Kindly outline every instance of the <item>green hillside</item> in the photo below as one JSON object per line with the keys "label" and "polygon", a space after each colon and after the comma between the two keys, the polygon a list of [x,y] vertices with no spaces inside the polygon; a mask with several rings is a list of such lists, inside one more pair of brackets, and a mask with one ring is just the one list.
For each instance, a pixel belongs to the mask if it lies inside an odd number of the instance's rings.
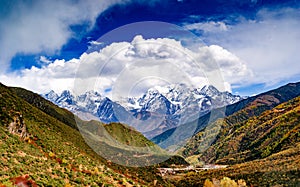
{"label": "green hillside", "polygon": [[105,128],[107,132],[111,134],[113,138],[120,142],[124,144],[133,146],[138,147],[148,147],[155,146],[155,144],[147,139],[142,134],[135,130],[131,127],[120,123],[110,123],[112,124],[108,124],[104,125]]}
{"label": "green hillside", "polygon": [[[104,159],[94,152],[86,143],[77,129],[75,121],[78,123],[87,124],[91,123],[103,129],[104,125],[98,122],[85,122],[74,118],[73,114],[50,103],[38,95],[23,89],[9,88],[1,84],[0,87],[0,105],[1,109],[0,118],[0,151],[1,155],[0,164],[0,183],[10,187],[16,180],[24,180],[40,186],[85,186],[89,185],[94,186],[130,186],[151,185],[155,183],[158,185],[164,183],[160,177],[156,175],[156,171],[154,167],[133,168],[118,165]],[[135,132],[128,136],[121,139],[130,145],[152,145],[151,141],[147,141],[141,134]],[[111,128],[106,127],[111,133],[125,131],[126,126],[113,124]],[[139,142],[143,139],[143,143]]]}
{"label": "green hillside", "polygon": [[12,87],[8,88],[17,96],[22,99],[29,103],[31,105],[37,108],[47,114],[57,119],[63,123],[75,129],[77,129],[76,121],[75,118],[74,114],[67,110],[59,107],[55,105],[51,102],[47,100],[44,99],[44,98],[37,94],[22,88]]}

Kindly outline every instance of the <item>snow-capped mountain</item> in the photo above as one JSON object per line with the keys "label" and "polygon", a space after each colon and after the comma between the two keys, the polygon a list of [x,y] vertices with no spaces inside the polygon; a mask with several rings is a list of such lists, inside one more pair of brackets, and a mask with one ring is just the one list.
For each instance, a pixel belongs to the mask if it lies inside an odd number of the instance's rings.
{"label": "snow-capped mountain", "polygon": [[90,91],[78,96],[74,96],[70,91],[64,91],[59,95],[52,91],[44,95],[45,98],[69,110],[87,120],[92,119],[97,119],[105,123],[114,122],[120,122],[128,124],[132,126],[149,138],[161,133],[164,131],[200,117],[210,111],[211,109],[220,107],[235,103],[243,98],[237,95],[234,95],[228,92],[221,92],[212,86],[206,86],[197,89],[189,87],[184,84],[175,84],[164,87],[155,87],[150,89],[140,97],[123,98],[121,101],[113,101],[107,97],[101,96],[98,92]]}
{"label": "snow-capped mountain", "polygon": [[175,84],[164,87],[157,87],[149,89],[146,93],[139,98],[128,98],[127,101],[123,99],[123,102],[117,102],[128,110],[131,111],[135,111],[139,112],[144,111],[168,115],[179,115],[188,110],[193,111],[197,113],[204,113],[210,111],[211,109],[220,107],[232,104],[244,98],[240,97],[242,96],[234,95],[228,92],[222,92],[218,91],[215,87],[211,86],[205,86],[200,89],[191,88],[183,84]]}
{"label": "snow-capped mountain", "polygon": [[[115,122],[119,121],[114,112],[114,108],[124,108],[106,97],[102,97],[98,92],[90,91],[78,96],[74,96],[70,91],[65,90],[59,95],[52,91],[46,94],[42,95],[42,96],[61,107],[65,108],[78,115],[82,118],[88,120],[97,119],[105,123]],[[122,109],[125,111],[127,109]]]}

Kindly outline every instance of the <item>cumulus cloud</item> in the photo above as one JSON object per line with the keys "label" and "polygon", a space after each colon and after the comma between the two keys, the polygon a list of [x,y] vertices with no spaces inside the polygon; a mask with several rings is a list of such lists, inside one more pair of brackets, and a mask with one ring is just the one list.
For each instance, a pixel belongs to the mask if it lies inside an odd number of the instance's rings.
{"label": "cumulus cloud", "polygon": [[27,54],[31,54],[43,52],[48,54],[52,54],[60,50],[60,49],[74,33],[71,32],[70,26],[78,24],[86,24],[91,27],[93,26],[97,16],[109,6],[122,0],[103,1],[101,0],[78,0],[80,1],[66,0],[62,1],[56,0],[44,0],[42,1],[17,1],[2,4],[6,10],[6,14],[0,15],[0,63],[1,67],[0,72],[3,72],[7,70],[10,64],[10,60],[18,53]]}
{"label": "cumulus cloud", "polygon": [[[300,63],[300,55],[299,51],[300,45],[300,8],[283,8],[281,9],[263,9],[258,12],[255,19],[240,18],[238,23],[230,25],[224,23],[225,25],[212,22],[206,23],[199,23],[185,24],[185,28],[193,30],[197,33],[201,33],[206,42],[221,46],[237,56],[238,58],[243,60],[247,67],[253,71],[253,76],[249,77],[246,79],[249,84],[259,84],[263,83],[267,86],[273,86],[283,81],[294,81],[293,77],[299,76]],[[241,65],[241,69],[247,68]],[[231,72],[238,72],[236,71],[228,71]]]}
{"label": "cumulus cloud", "polygon": [[[113,43],[100,50],[89,53],[83,53],[79,59],[73,59],[68,61],[62,60],[55,60],[51,63],[45,65],[40,68],[34,67],[30,69],[21,70],[21,72],[3,75],[0,78],[4,82],[9,85],[21,86],[40,93],[43,93],[52,89],[57,92],[67,89],[72,90],[78,94],[88,90],[96,90],[105,95],[110,94],[110,97],[123,97],[129,94],[137,94],[145,91],[151,87],[175,83],[184,83],[196,87],[200,87],[206,84],[213,84],[221,90],[225,90],[230,91],[230,84],[238,83],[247,77],[251,76],[251,72],[243,62],[237,57],[225,49],[217,45],[207,46],[200,46],[195,50],[191,50],[183,46],[180,41],[167,38],[145,39],[139,35],[130,42],[123,42]],[[105,91],[112,89],[111,94]]]}

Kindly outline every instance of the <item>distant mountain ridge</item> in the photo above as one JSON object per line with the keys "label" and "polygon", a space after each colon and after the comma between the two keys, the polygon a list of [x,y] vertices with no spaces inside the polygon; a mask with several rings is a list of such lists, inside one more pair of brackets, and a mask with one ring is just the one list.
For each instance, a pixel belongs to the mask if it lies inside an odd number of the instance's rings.
{"label": "distant mountain ridge", "polygon": [[[243,99],[241,96],[235,95],[228,92],[221,92],[212,86],[205,86],[202,88],[191,88],[183,84],[176,84],[163,87],[155,87],[150,89],[140,97],[124,98],[118,101],[113,101],[107,97],[101,96],[98,92],[90,91],[75,97],[70,91],[64,91],[59,95],[52,91],[42,96],[61,107],[65,108],[85,119],[97,119],[105,123],[116,122],[121,122],[131,125],[149,138],[159,134],[169,129],[203,115],[207,113],[214,108],[225,106],[239,101]],[[141,125],[147,122],[147,126]]]}

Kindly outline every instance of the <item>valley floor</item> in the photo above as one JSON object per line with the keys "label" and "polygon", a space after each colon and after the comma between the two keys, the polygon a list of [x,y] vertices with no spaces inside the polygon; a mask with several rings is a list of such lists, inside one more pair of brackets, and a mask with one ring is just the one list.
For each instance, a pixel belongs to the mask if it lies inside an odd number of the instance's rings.
{"label": "valley floor", "polygon": [[241,179],[245,180],[247,186],[256,186],[260,187],[267,186],[288,186],[295,187],[300,186],[300,143],[296,147],[285,150],[273,155],[266,158],[243,163],[239,164],[231,165],[225,168],[209,169],[205,170],[187,171],[182,173],[170,174],[164,176],[164,179],[172,182],[176,186],[203,186],[206,179],[210,179],[211,180],[216,179],[220,180],[224,178],[224,177],[228,177],[237,181]]}

